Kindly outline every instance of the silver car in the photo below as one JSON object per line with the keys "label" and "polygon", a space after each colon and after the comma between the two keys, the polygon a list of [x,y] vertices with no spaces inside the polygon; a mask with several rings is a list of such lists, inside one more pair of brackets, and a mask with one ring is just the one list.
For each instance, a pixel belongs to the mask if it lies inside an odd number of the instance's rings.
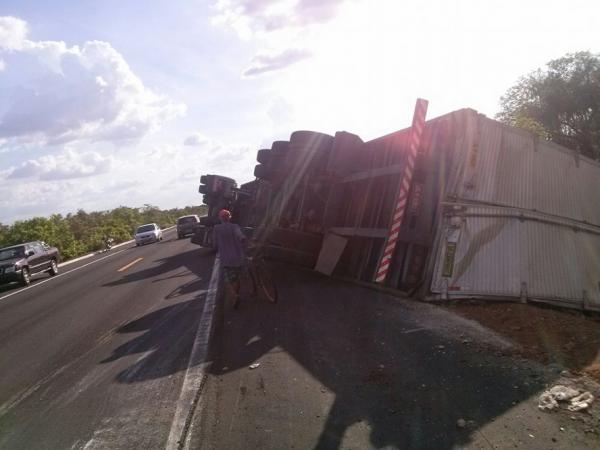
{"label": "silver car", "polygon": [[134,236],[137,247],[138,246],[148,243],[152,243],[157,242],[162,240],[163,238],[162,232],[159,226],[155,223],[150,223],[138,227]]}

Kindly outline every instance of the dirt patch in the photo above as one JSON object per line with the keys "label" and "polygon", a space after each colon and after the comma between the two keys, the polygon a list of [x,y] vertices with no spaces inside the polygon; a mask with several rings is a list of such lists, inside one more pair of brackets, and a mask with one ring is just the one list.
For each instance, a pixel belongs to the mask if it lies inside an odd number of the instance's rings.
{"label": "dirt patch", "polygon": [[517,343],[521,347],[515,351],[525,357],[546,363],[557,363],[567,368],[575,374],[584,373],[600,382],[600,315],[588,316],[576,311],[560,310],[537,305],[505,303],[487,303],[470,301],[447,305],[447,309],[462,316],[476,321]]}

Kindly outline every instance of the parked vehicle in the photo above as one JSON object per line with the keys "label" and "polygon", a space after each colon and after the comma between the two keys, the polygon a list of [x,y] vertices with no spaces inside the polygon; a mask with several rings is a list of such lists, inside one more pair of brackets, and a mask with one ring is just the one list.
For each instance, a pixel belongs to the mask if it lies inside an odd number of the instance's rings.
{"label": "parked vehicle", "polygon": [[0,284],[12,282],[19,282],[24,285],[29,285],[32,275],[47,272],[52,276],[58,275],[58,267],[59,253],[58,249],[47,244],[41,241],[34,241],[0,249]]}
{"label": "parked vehicle", "polygon": [[162,231],[159,226],[155,223],[151,223],[149,224],[145,224],[138,227],[134,236],[137,247],[138,246],[149,243],[160,242],[163,238]]}
{"label": "parked vehicle", "polygon": [[185,237],[186,235],[193,234],[195,226],[201,221],[198,215],[189,215],[178,218],[177,223],[177,235],[179,239]]}

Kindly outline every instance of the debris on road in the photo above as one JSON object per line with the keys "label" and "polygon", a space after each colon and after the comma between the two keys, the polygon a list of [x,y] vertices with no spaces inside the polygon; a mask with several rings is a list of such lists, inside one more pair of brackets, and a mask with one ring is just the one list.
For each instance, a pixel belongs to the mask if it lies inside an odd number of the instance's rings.
{"label": "debris on road", "polygon": [[543,411],[550,411],[558,408],[558,402],[554,398],[549,392],[543,392],[540,396],[538,400],[538,408]]}
{"label": "debris on road", "polygon": [[254,363],[250,365],[249,368],[249,369],[253,370],[251,369],[255,369],[259,367],[260,365],[260,363]]}
{"label": "debris on road", "polygon": [[579,393],[579,391],[569,387],[560,385],[553,386],[548,392],[558,401],[565,401],[577,396]]}
{"label": "debris on road", "polygon": [[588,408],[594,400],[593,395],[589,392],[584,392],[578,396],[571,399],[570,404],[567,408],[571,411],[575,412],[584,410]]}
{"label": "debris on road", "polygon": [[578,390],[567,386],[557,385],[541,394],[538,400],[538,408],[543,411],[551,411],[559,407],[559,402],[567,402],[571,403],[567,407],[568,410],[573,412],[585,410],[590,406],[594,399],[594,396],[588,391],[582,393]]}

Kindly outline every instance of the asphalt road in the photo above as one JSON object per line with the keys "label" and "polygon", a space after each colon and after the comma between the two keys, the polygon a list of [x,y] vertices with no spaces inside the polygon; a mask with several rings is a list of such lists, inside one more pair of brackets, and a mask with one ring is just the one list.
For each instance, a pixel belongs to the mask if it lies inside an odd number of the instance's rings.
{"label": "asphalt road", "polygon": [[168,231],[163,242],[138,248],[130,245],[65,266],[58,277],[41,276],[27,289],[4,285],[0,290],[0,449],[137,448],[165,448],[174,420],[194,340],[199,326],[215,257],[186,240],[177,240],[174,231]]}
{"label": "asphalt road", "polygon": [[[433,306],[401,300],[284,265],[272,265],[281,296],[277,305],[246,298],[236,312],[224,306],[217,296],[216,314],[207,314],[214,297],[213,255],[170,232],[162,244],[120,249],[63,267],[60,277],[41,277],[29,288],[0,288],[0,449],[173,449],[185,428],[185,449],[361,449],[365,448],[436,449],[476,448],[487,449],[599,449],[598,434],[585,432],[596,410],[572,420],[568,414],[538,412],[537,397],[547,385],[557,382],[559,372],[509,355],[505,341],[477,324]],[[207,317],[214,318],[215,330],[209,346]]]}
{"label": "asphalt road", "polygon": [[593,425],[582,423],[591,416],[582,413],[577,421],[570,419],[571,414],[550,414],[537,411],[537,398],[546,385],[556,381],[556,372],[509,354],[506,341],[480,326],[434,306],[395,298],[290,267],[272,265],[280,290],[280,302],[274,305],[259,301],[244,301],[237,311],[227,309],[220,314],[212,345],[212,361],[193,423],[189,448],[200,449],[436,449],[600,449],[598,435],[583,431]]}

